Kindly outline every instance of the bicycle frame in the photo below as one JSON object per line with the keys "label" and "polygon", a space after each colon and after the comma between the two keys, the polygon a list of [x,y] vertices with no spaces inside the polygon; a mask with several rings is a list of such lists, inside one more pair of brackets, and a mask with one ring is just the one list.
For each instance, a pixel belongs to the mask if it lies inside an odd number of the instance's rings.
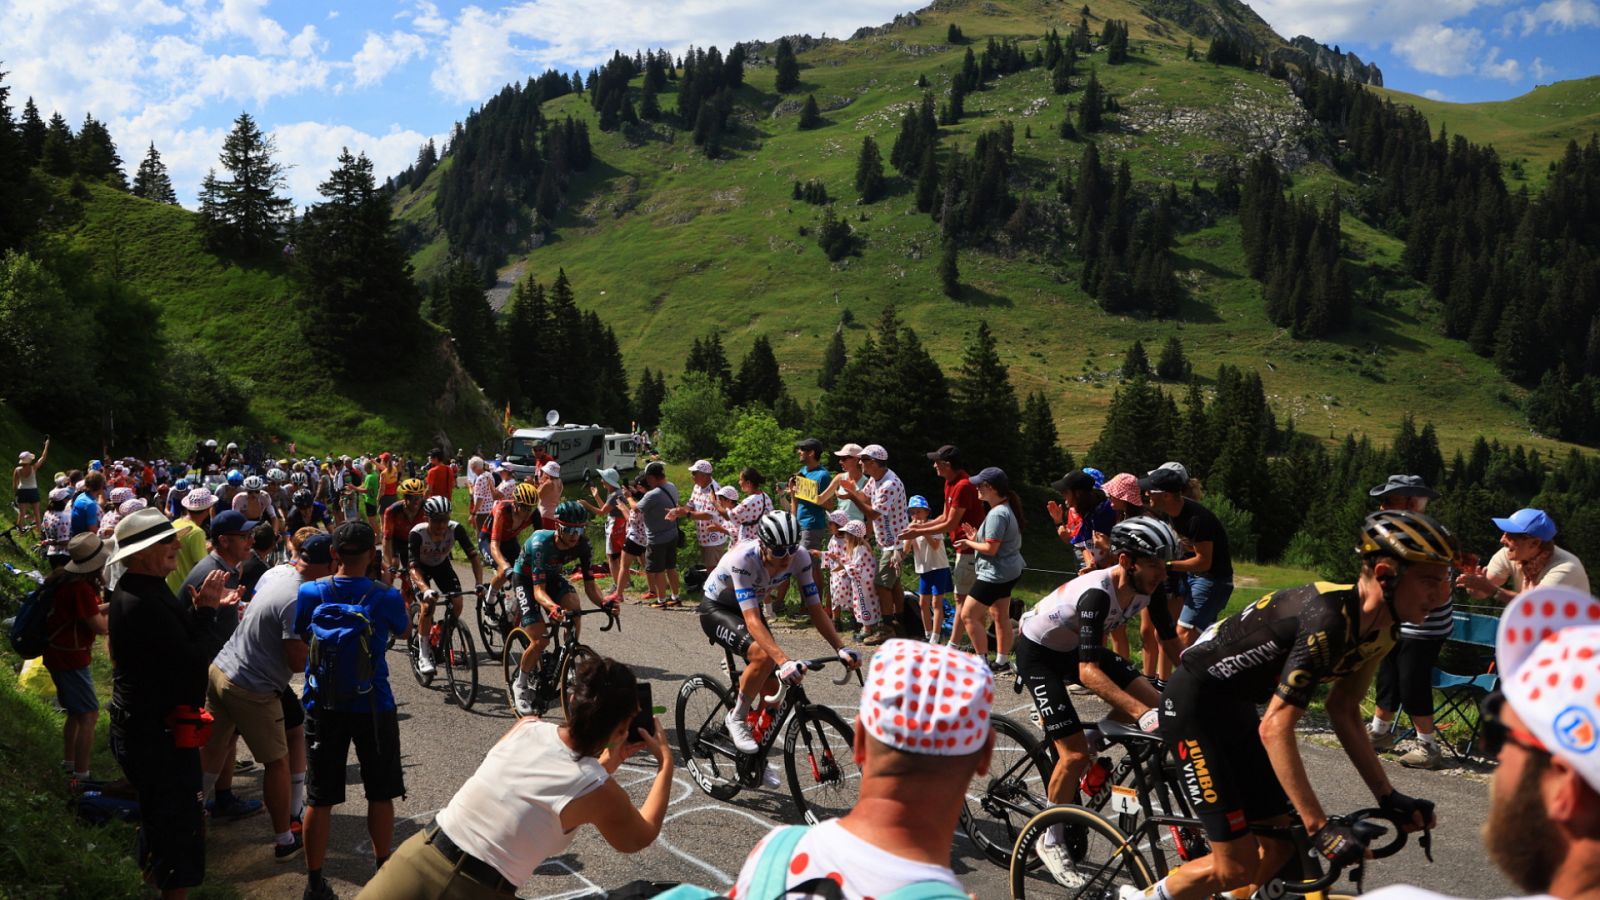
{"label": "bicycle frame", "polygon": [[[738,767],[742,778],[752,786],[759,783],[764,770],[765,761],[797,710],[814,706],[801,685],[786,686],[780,679],[778,693],[769,698],[763,697],[765,703],[776,701],[772,722],[763,735],[757,752],[753,754],[742,753],[735,748],[707,744],[706,748],[726,756],[734,761]],[[743,668],[738,667],[739,661],[729,649],[723,647],[730,681],[730,693],[737,692]],[[806,660],[808,670],[819,670],[823,664],[832,660]],[[847,669],[843,676],[832,683],[843,685],[848,681],[851,671]],[[859,681],[862,677],[859,667],[856,672]]]}

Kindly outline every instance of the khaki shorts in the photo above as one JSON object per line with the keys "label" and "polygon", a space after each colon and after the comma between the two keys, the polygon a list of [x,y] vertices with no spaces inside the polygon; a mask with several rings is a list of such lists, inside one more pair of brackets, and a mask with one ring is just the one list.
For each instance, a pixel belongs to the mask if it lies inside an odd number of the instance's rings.
{"label": "khaki shorts", "polygon": [[708,546],[700,545],[701,564],[709,571],[714,570],[729,548],[729,544],[725,542],[721,544]]}
{"label": "khaki shorts", "polygon": [[235,731],[243,738],[253,757],[263,764],[277,762],[289,753],[285,731],[283,704],[279,692],[257,692],[244,689],[233,683],[213,664],[208,674],[206,707],[215,721],[207,750],[215,751],[225,746]]}
{"label": "khaki shorts", "polygon": [[878,559],[878,565],[874,583],[878,588],[889,589],[899,589],[901,584],[901,562],[904,555],[896,548],[881,549]]}
{"label": "khaki shorts", "polygon": [[976,573],[975,568],[976,554],[970,553],[958,553],[955,557],[955,563],[952,574],[955,592],[959,597],[964,597],[970,594],[976,582]]}

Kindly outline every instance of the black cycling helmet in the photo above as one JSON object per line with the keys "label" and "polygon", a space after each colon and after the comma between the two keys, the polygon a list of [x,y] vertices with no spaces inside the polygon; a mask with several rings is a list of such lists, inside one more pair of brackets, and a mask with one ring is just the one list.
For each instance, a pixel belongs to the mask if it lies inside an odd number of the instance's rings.
{"label": "black cycling helmet", "polygon": [[292,503],[295,507],[311,507],[314,502],[313,494],[308,490],[303,488],[294,492],[291,499]]}
{"label": "black cycling helmet", "polygon": [[786,547],[791,549],[800,543],[800,529],[796,518],[786,510],[772,510],[762,516],[758,524],[758,537],[763,546],[770,548]]}
{"label": "black cycling helmet", "polygon": [[1446,527],[1426,514],[1400,510],[1382,510],[1368,515],[1362,526],[1357,553],[1364,557],[1376,554],[1391,556],[1405,563],[1453,564],[1459,555],[1459,543]]}
{"label": "black cycling helmet", "polygon": [[1110,533],[1110,542],[1113,550],[1136,556],[1148,556],[1167,562],[1177,558],[1180,546],[1179,538],[1169,524],[1153,518],[1144,516],[1135,516],[1116,524]]}

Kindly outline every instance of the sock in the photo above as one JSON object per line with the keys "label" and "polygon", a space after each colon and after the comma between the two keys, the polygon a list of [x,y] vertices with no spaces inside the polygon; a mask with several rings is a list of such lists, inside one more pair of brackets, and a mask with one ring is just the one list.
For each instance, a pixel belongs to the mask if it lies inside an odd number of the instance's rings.
{"label": "sock", "polygon": [[1001,653],[997,651],[994,656],[996,664],[1006,664],[1009,660],[1009,654]]}
{"label": "sock", "polygon": [[203,775],[203,787],[204,795],[208,797],[212,795],[221,773],[215,773],[205,772]]}
{"label": "sock", "polygon": [[1386,733],[1392,730],[1394,726],[1393,720],[1386,721],[1379,716],[1375,714],[1372,719],[1370,725],[1370,729],[1375,732],[1382,733]]}
{"label": "sock", "polygon": [[375,857],[375,869],[379,869],[387,862],[390,857],[389,854],[381,857]]}
{"label": "sock", "polygon": [[287,832],[278,833],[275,837],[276,844],[280,846],[287,846],[292,845],[294,840],[292,832],[286,831]]}
{"label": "sock", "polygon": [[748,716],[752,709],[753,703],[751,699],[742,694],[738,695],[731,714],[737,719],[742,719]]}
{"label": "sock", "polygon": [[1418,730],[1417,735],[1417,739],[1419,743],[1433,749],[1437,749],[1438,745],[1437,732],[1429,732],[1425,733]]}
{"label": "sock", "polygon": [[1057,824],[1049,827],[1043,836],[1043,843],[1048,846],[1060,846],[1064,841],[1064,832],[1065,826],[1061,824]]}
{"label": "sock", "polygon": [[1167,885],[1167,878],[1162,878],[1155,886],[1152,896],[1159,900],[1172,900],[1171,894],[1169,893]]}
{"label": "sock", "polygon": [[291,818],[303,818],[306,790],[305,786],[306,774],[305,772],[291,774]]}
{"label": "sock", "polygon": [[74,771],[73,775],[74,779],[81,782],[89,780],[91,772],[87,770],[82,771]]}
{"label": "sock", "polygon": [[322,869],[308,869],[308,884],[312,887],[316,887],[324,883]]}

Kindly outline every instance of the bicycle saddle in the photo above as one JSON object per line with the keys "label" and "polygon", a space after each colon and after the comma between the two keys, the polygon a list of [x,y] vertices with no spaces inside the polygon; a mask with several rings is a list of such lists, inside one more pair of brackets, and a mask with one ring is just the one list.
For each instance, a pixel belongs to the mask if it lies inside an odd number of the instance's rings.
{"label": "bicycle saddle", "polygon": [[1136,724],[1121,722],[1110,718],[1099,721],[1095,726],[1106,740],[1111,741],[1128,740],[1161,741],[1164,739],[1157,733],[1153,734],[1142,732]]}

